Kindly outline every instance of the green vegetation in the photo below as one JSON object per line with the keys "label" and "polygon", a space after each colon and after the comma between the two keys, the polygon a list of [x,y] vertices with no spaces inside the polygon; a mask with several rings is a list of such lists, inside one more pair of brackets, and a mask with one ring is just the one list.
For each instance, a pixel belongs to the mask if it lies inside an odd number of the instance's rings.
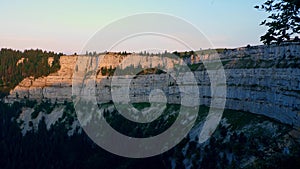
{"label": "green vegetation", "polygon": [[[131,159],[125,158],[109,153],[93,143],[90,139],[80,127],[75,128],[72,136],[67,135],[73,123],[76,119],[76,115],[72,102],[66,102],[58,104],[47,103],[47,101],[41,104],[36,102],[16,102],[10,105],[0,101],[0,150],[1,154],[0,159],[0,168],[6,169],[11,168],[25,169],[26,168],[67,168],[108,168],[123,169],[142,168],[146,169],[159,168],[171,168],[172,164],[171,159],[175,161],[176,168],[185,168],[184,160],[191,164],[193,168],[242,168],[290,168],[299,168],[299,162],[300,152],[298,143],[292,141],[288,148],[290,153],[283,153],[287,134],[291,130],[290,126],[284,125],[274,121],[266,117],[239,111],[229,110],[225,110],[222,122],[209,140],[204,144],[199,144],[196,138],[192,138],[189,134],[176,146],[170,150],[158,156],[142,159]],[[113,103],[105,103],[98,106],[105,109],[104,114],[108,123],[118,131],[127,135],[138,137],[157,135],[173,124],[177,117],[175,113],[179,111],[180,105],[168,104],[166,110],[158,120],[148,124],[134,124],[117,113],[116,110],[112,110]],[[45,118],[41,118],[41,120],[36,128],[29,122],[31,130],[22,137],[20,126],[24,122],[17,120],[21,113],[23,108],[28,106],[37,108],[44,111],[49,107],[64,106],[63,116],[47,130]],[[204,106],[200,106],[198,117],[196,124],[191,133],[198,132],[199,127],[207,115],[209,107]],[[140,108],[150,106],[146,103],[137,103],[133,105]],[[247,163],[252,158],[255,160]]]}
{"label": "green vegetation", "polygon": [[167,73],[162,70],[157,68],[147,68],[149,69],[144,69],[136,75],[140,75],[155,74],[163,74]]}
{"label": "green vegetation", "polygon": [[[25,78],[31,76],[36,78],[49,75],[51,73],[58,71],[60,67],[59,59],[62,54],[57,54],[53,52],[48,52],[40,50],[26,50],[23,52],[10,49],[1,49],[0,52],[0,98],[8,94],[8,92],[21,82]],[[48,63],[48,58],[53,58],[52,67]]]}
{"label": "green vegetation", "polygon": [[208,49],[197,51],[196,53],[199,55],[213,54],[218,53],[223,53],[227,50],[223,48],[218,48],[216,49]]}
{"label": "green vegetation", "polygon": [[143,102],[145,103],[132,103],[133,107],[139,110],[144,110],[142,109],[147,108],[151,106],[152,105],[148,102]]}
{"label": "green vegetation", "polygon": [[180,52],[174,51],[176,52],[171,53],[181,58],[190,58],[191,56],[197,54],[193,51],[188,51],[190,52],[186,51],[184,52]]}
{"label": "green vegetation", "polygon": [[[167,104],[166,109],[162,112],[161,116],[156,119],[150,123],[136,123],[126,119],[114,108],[112,111],[108,111],[108,109],[104,109],[104,116],[107,122],[115,129],[121,133],[122,133],[129,136],[141,138],[149,137],[154,136],[158,134],[163,132],[171,126],[177,118],[180,106],[181,105],[171,104]],[[142,109],[146,107],[150,107],[149,103],[134,103],[133,106],[138,109]],[[120,105],[118,106],[124,106],[126,109],[127,105]]]}
{"label": "green vegetation", "polygon": [[34,106],[34,110],[31,115],[31,119],[35,119],[39,114],[41,112],[45,112],[43,113],[50,114],[53,110],[55,105],[52,105],[50,101],[48,100],[44,101],[46,100],[42,100],[41,103],[37,104]]}
{"label": "green vegetation", "polygon": [[260,123],[264,121],[270,120],[271,119],[260,115],[256,115],[249,112],[240,111],[232,110],[227,110],[229,109],[225,110],[223,114],[223,118],[226,118],[228,123],[231,124],[232,129],[240,129],[246,125],[250,123]]}
{"label": "green vegetation", "polygon": [[[196,64],[189,64],[188,67],[192,70],[190,71],[203,70],[204,66],[203,63],[198,63]],[[201,68],[202,68],[202,69],[201,70]]]}
{"label": "green vegetation", "polygon": [[104,76],[113,76],[116,69],[117,68],[113,68],[110,66],[109,68],[105,67],[101,67],[100,71],[99,69],[97,73],[98,75],[101,71],[101,75]]}

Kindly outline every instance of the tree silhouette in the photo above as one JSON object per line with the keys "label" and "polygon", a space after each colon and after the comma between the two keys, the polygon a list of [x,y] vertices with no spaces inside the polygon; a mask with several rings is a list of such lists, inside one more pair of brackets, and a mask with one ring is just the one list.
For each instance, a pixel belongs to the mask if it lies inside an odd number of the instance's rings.
{"label": "tree silhouette", "polygon": [[289,41],[294,36],[292,35],[296,35],[300,33],[300,1],[298,0],[268,0],[260,6],[255,6],[254,8],[262,10],[270,14],[266,20],[262,21],[260,25],[263,25],[269,27],[265,35],[261,36],[260,39],[264,44],[269,44],[275,41],[278,45],[279,44],[284,41],[288,40]]}

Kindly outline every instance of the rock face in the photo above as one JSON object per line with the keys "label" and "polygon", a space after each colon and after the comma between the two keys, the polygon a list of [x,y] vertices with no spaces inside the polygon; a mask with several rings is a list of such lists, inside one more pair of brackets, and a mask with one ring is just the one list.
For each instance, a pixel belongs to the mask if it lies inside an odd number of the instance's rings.
{"label": "rock face", "polygon": [[11,101],[17,99],[29,98],[30,99],[40,100],[46,98],[58,100],[70,99],[72,91],[72,78],[74,67],[76,63],[76,57],[72,56],[61,56],[60,60],[61,68],[58,72],[50,74],[49,76],[36,79],[32,77],[26,78],[13,90],[11,91],[9,96],[7,97],[7,101]]}
{"label": "rock face", "polygon": [[[229,109],[246,111],[258,114],[262,114],[288,124],[300,127],[300,69],[288,69],[259,68],[255,69],[225,69],[227,93],[225,108]],[[178,87],[173,84],[173,80],[166,74],[159,75],[151,75],[137,78],[132,80],[130,87],[129,97],[131,102],[148,102],[150,93],[152,90],[157,88],[162,90],[168,98],[168,103],[180,103],[180,92]],[[202,71],[196,71],[195,76],[199,85],[199,90],[200,104],[210,106],[211,102],[211,88],[208,75]],[[105,77],[98,86],[98,95],[99,101],[105,102],[110,100],[111,98],[110,86],[111,78],[107,79]],[[195,98],[190,98],[191,101],[198,100]]]}
{"label": "rock face", "polygon": [[[296,127],[300,127],[300,43],[289,43],[278,46],[274,45],[268,46],[258,46],[241,48],[226,50],[219,54],[200,54],[183,59],[189,64],[197,64],[203,59],[214,60],[216,56],[220,57],[225,69],[226,83],[227,92],[225,108],[237,110],[242,110],[258,114],[262,114],[278,120]],[[62,56],[60,60],[61,68],[57,73],[50,74],[49,76],[36,79],[30,77],[23,80],[10,94],[6,99],[9,102],[19,99],[26,98],[39,100],[44,99],[49,99],[58,101],[71,100],[72,92],[72,85],[73,73],[81,69],[98,64],[97,74],[95,75],[96,81],[94,85],[96,90],[94,91],[97,96],[98,101],[105,102],[112,100],[111,93],[112,87],[111,85],[112,77],[101,75],[100,68],[104,67],[113,69],[118,66],[123,69],[131,64],[122,65],[123,60],[131,60],[132,67],[139,67],[146,68],[148,63],[155,67],[160,62],[149,56],[145,56],[143,60],[137,63],[135,57],[139,56],[135,54],[125,56],[111,53],[101,57],[105,59],[99,60],[93,58],[81,63],[77,62],[78,58],[87,56]],[[145,102],[149,101],[149,96],[152,90],[159,88],[165,93],[169,102],[176,103],[180,103],[180,90],[174,79],[166,73],[160,74],[143,75],[133,76],[130,82],[129,96],[130,102]],[[194,76],[199,86],[199,90],[200,104],[209,106],[211,102],[211,85],[209,76],[205,70],[195,70]],[[167,59],[163,58],[165,65],[172,66],[172,63]],[[118,79],[126,79],[126,76],[114,76]],[[191,102],[198,99],[190,98]]]}

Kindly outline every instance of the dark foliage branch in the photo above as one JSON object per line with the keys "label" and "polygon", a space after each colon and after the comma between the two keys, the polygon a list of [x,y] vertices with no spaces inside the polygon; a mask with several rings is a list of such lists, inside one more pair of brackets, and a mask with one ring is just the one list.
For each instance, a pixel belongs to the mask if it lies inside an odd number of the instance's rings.
{"label": "dark foliage branch", "polygon": [[271,44],[269,43],[275,42],[279,44],[284,41],[290,41],[293,36],[297,36],[300,32],[300,0],[268,0],[260,6],[255,6],[256,9],[262,10],[270,14],[266,20],[262,21],[263,22],[259,25],[263,25],[269,27],[265,35],[261,36],[260,39],[264,44]]}

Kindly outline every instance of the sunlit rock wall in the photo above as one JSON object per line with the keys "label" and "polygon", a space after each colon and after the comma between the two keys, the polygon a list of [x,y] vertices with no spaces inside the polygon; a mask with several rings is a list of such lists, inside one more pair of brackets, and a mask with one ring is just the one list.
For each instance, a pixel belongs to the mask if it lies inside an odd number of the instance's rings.
{"label": "sunlit rock wall", "polygon": [[[300,43],[288,43],[279,46],[275,45],[267,46],[257,46],[223,50],[219,55],[213,54],[206,54],[194,56],[190,58],[184,58],[186,62],[196,64],[202,59],[213,59],[217,56],[220,57],[225,69],[227,93],[225,107],[229,109],[242,110],[258,114],[262,114],[278,120],[296,127],[300,127]],[[114,54],[109,54],[104,56],[104,60],[93,60],[92,63],[87,62],[76,65],[78,58],[86,56],[62,56],[60,60],[61,68],[57,73],[50,74],[49,76],[36,79],[30,77],[23,80],[10,94],[6,99],[7,103],[24,98],[37,100],[46,99],[63,102],[65,100],[71,101],[72,91],[72,81],[74,71],[82,66],[97,64],[99,68],[104,67],[116,67],[124,60],[132,61],[133,66],[141,65],[144,68],[146,63],[154,65],[160,62],[150,56],[146,56],[142,62],[135,62],[136,54],[126,56]],[[180,92],[175,80],[167,74],[156,75],[139,75],[130,82],[129,94],[130,102],[147,102],[149,98],[148,96],[153,89],[160,88],[166,95],[170,103],[180,103]],[[200,104],[206,105],[210,106],[211,91],[209,78],[206,71],[201,70],[193,72],[199,86],[199,92]],[[111,100],[111,81],[112,77],[102,76],[101,73],[97,75],[97,82],[95,86],[96,97],[99,102],[106,102]],[[165,60],[166,65],[170,66],[171,62]],[[115,77],[121,79],[126,77]],[[192,101],[197,99],[191,98]]]}

